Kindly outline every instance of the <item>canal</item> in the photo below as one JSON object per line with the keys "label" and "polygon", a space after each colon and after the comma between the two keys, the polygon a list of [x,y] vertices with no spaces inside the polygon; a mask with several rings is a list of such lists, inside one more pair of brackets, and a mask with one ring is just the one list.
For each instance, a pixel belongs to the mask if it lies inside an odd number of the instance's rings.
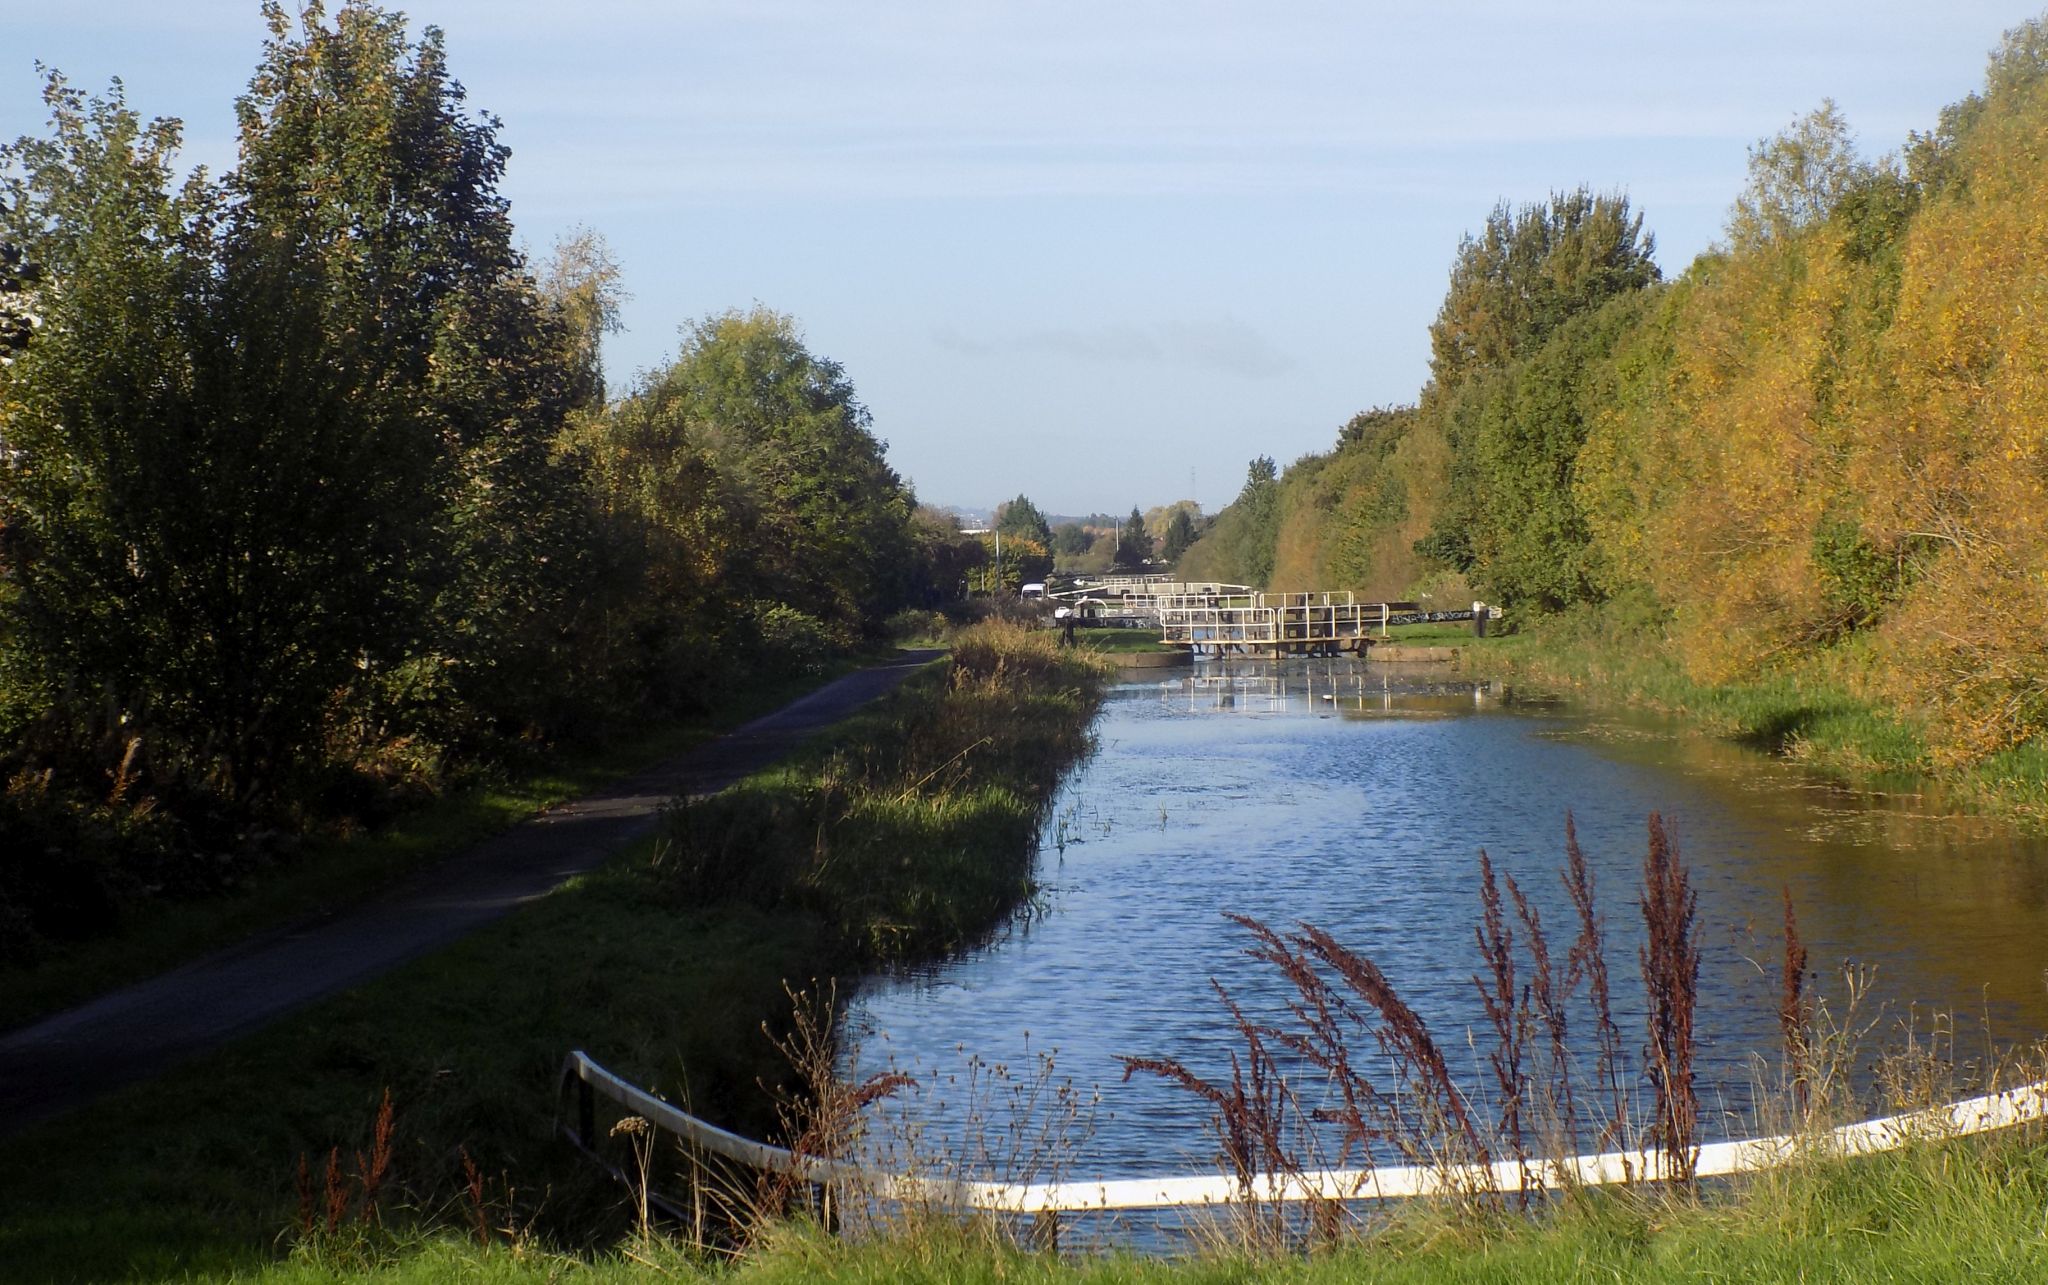
{"label": "canal", "polygon": [[[1559,877],[1568,811],[1597,880],[1623,1045],[1633,1065],[1644,1045],[1637,898],[1650,812],[1672,821],[1699,895],[1701,1101],[1710,1137],[1743,1130],[1760,1059],[1776,1059],[1782,889],[1791,889],[1818,991],[1840,1009],[1848,970],[1868,980],[1863,1019],[1879,1021],[1875,1039],[1900,1040],[1903,1022],[1950,1041],[1963,1061],[2048,1033],[2048,845],[1991,820],[1956,814],[1933,795],[1849,789],[1800,768],[1645,715],[1599,711],[1497,682],[1341,660],[1212,663],[1135,675],[1114,689],[1098,722],[1099,751],[1070,778],[1042,835],[1039,900],[988,948],[918,973],[869,979],[848,1008],[853,1056],[862,1072],[894,1064],[921,1084],[889,1109],[921,1131],[912,1149],[935,1154],[1026,1149],[1050,1127],[1074,1176],[1128,1176],[1217,1170],[1208,1104],[1151,1076],[1124,1081],[1120,1056],[1173,1057],[1207,1078],[1227,1080],[1238,1038],[1215,992],[1219,985],[1255,1016],[1278,1015],[1293,992],[1273,968],[1246,957],[1250,938],[1225,915],[1244,914],[1281,928],[1312,922],[1376,964],[1424,1019],[1471,1090],[1484,1096],[1491,1035],[1476,989],[1479,849],[1530,895],[1562,955],[1575,923]],[[1041,1075],[1048,1055],[1084,1123],[1049,1122]],[[1033,1100],[1037,1120],[1003,1120],[1007,1097]],[[1581,1021],[1574,1049],[1591,1064]]]}

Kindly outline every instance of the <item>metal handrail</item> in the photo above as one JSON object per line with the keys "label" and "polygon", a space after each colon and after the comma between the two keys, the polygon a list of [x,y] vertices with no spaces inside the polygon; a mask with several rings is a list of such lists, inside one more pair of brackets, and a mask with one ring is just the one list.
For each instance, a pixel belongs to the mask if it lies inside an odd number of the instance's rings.
{"label": "metal handrail", "polygon": [[[1029,1215],[1224,1205],[1249,1198],[1261,1202],[1336,1201],[1566,1188],[1673,1179],[1663,1153],[1647,1151],[1590,1153],[1559,1159],[1470,1164],[1410,1165],[1255,1175],[1249,1186],[1227,1174],[1034,1183],[1011,1183],[945,1180],[887,1172],[844,1161],[812,1156],[754,1141],[691,1115],[616,1076],[579,1051],[569,1054],[562,1071],[561,1096],[578,1095],[575,1123],[563,1127],[577,1145],[594,1154],[594,1098],[599,1094],[698,1147],[736,1162],[818,1183],[855,1182],[884,1200],[925,1202],[993,1212]],[[1810,1133],[1791,1133],[1699,1146],[1691,1173],[1697,1177],[1726,1176],[1769,1169],[1803,1156],[1865,1156],[1901,1148],[1915,1141],[1970,1136],[2048,1119],[2048,1080],[1951,1103]]]}

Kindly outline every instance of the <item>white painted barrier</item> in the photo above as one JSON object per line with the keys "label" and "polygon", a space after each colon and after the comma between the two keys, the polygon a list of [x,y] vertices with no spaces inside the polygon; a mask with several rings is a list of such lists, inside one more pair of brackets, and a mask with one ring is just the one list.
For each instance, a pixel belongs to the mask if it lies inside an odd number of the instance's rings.
{"label": "white painted barrier", "polygon": [[[579,1095],[578,1118],[568,1131],[579,1145],[592,1149],[594,1093],[709,1152],[752,1167],[789,1173],[811,1183],[855,1182],[880,1199],[931,1203],[1019,1215],[1222,1205],[1245,1198],[1237,1177],[1221,1174],[1027,1184],[952,1181],[883,1172],[848,1162],[808,1157],[749,1139],[696,1118],[612,1074],[578,1050],[565,1061],[561,1090]],[[1606,1152],[1524,1164],[1511,1160],[1488,1165],[1410,1165],[1257,1176],[1250,1195],[1260,1202],[1379,1199],[1476,1192],[1551,1189],[1665,1179],[1663,1156],[1652,1152]],[[1862,1156],[1894,1150],[1915,1141],[1970,1136],[2048,1119],[2048,1080],[1944,1105],[1820,1131],[1705,1144],[1698,1152],[1695,1174],[1703,1178],[1765,1170],[1800,1156]]]}

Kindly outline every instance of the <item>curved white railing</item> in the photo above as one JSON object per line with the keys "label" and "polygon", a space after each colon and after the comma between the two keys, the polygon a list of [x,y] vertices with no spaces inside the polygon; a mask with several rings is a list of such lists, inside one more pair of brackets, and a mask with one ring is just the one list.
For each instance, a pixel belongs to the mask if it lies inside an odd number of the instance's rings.
{"label": "curved white railing", "polygon": [[[1015,1215],[1221,1205],[1250,1198],[1263,1202],[1376,1199],[1591,1186],[1667,1179],[1664,1156],[1656,1152],[1605,1152],[1553,1160],[1505,1161],[1487,1165],[1413,1165],[1258,1175],[1248,1194],[1235,1176],[1221,1174],[1039,1183],[966,1182],[890,1173],[847,1162],[807,1156],[749,1139],[695,1117],[610,1073],[579,1050],[569,1055],[563,1069],[561,1092],[578,1094],[577,1120],[565,1128],[580,1147],[594,1151],[594,1096],[601,1096],[707,1152],[759,1169],[784,1172],[811,1183],[856,1182],[880,1199],[925,1202]],[[1699,1148],[1693,1173],[1701,1178],[1765,1170],[1799,1156],[1862,1156],[1893,1150],[1917,1141],[1969,1136],[2048,1119],[2048,1080],[1947,1104],[1820,1131],[1707,1144]]]}

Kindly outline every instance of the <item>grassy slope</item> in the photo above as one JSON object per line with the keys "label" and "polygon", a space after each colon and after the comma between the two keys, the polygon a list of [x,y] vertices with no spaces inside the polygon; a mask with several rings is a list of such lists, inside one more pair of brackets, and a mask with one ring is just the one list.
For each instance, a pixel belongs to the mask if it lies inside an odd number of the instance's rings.
{"label": "grassy slope", "polygon": [[[247,936],[303,916],[336,910],[375,894],[403,874],[499,832],[540,811],[669,757],[783,705],[821,682],[815,677],[767,683],[728,693],[716,708],[688,720],[642,731],[596,749],[565,754],[550,762],[440,798],[367,835],[315,839],[292,864],[265,873],[233,897],[137,905],[109,935],[79,944],[32,966],[0,970],[0,1031],[19,1026],[112,989],[158,973]],[[827,677],[856,667],[851,661]]]}
{"label": "grassy slope", "polygon": [[1686,718],[1706,730],[1852,778],[1879,784],[1937,782],[1955,804],[2003,814],[2030,826],[2048,826],[2048,745],[2025,745],[1959,769],[1937,766],[1914,723],[1904,714],[1853,694],[1851,677],[1862,658],[1852,645],[1818,655],[1795,667],[1765,671],[1749,682],[1707,685],[1690,680],[1655,631],[1611,608],[1583,610],[1544,620],[1522,633],[1487,640],[1472,652],[1469,664],[1494,672],[1511,672],[1578,689],[1595,699],[1621,700]]}
{"label": "grassy slope", "polygon": [[1063,1257],[1023,1251],[998,1237],[927,1224],[877,1241],[848,1245],[801,1226],[774,1227],[738,1262],[711,1261],[670,1243],[629,1238],[593,1257],[564,1257],[528,1244],[496,1244],[487,1250],[448,1234],[391,1245],[371,1259],[312,1251],[244,1277],[271,1285],[314,1280],[639,1282],[676,1279],[745,1285],[821,1282],[1002,1283],[1060,1285],[1115,1281],[1186,1285],[1232,1282],[1386,1282],[1390,1283],[1644,1281],[1927,1282],[2048,1280],[2048,1241],[2041,1222],[2048,1195],[2048,1148],[2037,1138],[1924,1146],[1880,1161],[1815,1163],[1694,1202],[1658,1194],[1603,1193],[1573,1201],[1544,1217],[1456,1214],[1440,1208],[1409,1206],[1372,1234],[1312,1255],[1212,1249],[1174,1260],[1140,1259],[1113,1253]]}
{"label": "grassy slope", "polygon": [[[620,1194],[552,1136],[553,1083],[564,1054],[581,1046],[618,1071],[752,1134],[770,1133],[777,1121],[762,1083],[782,1083],[787,1073],[762,1028],[788,1014],[785,979],[802,987],[867,959],[859,944],[901,927],[905,905],[880,899],[862,908],[876,923],[833,922],[801,900],[707,905],[678,893],[671,863],[651,842],[449,949],[78,1114],[0,1143],[0,1280],[149,1280],[189,1274],[212,1277],[269,1270],[297,1217],[296,1164],[308,1152],[317,1178],[329,1146],[354,1170],[380,1096],[388,1087],[397,1106],[396,1163],[384,1207],[393,1226],[462,1224],[461,1155],[466,1148],[486,1174],[490,1200],[558,1249],[611,1241],[626,1225]],[[773,799],[797,783],[836,773],[834,747],[859,762],[864,746],[895,737],[948,688],[937,672],[926,675],[828,736],[789,767],[755,777],[746,790]],[[1076,695],[1052,699],[1009,691],[990,710],[1027,740],[1039,725],[1036,708],[1071,725]],[[925,819],[961,816],[977,835],[989,824],[988,783],[958,782],[924,809]],[[914,911],[941,936],[964,930],[939,881],[957,874],[949,864],[934,873]],[[929,847],[950,862],[962,845],[936,842]],[[890,795],[882,819],[900,818],[902,806]],[[899,849],[891,863],[917,872]]]}
{"label": "grassy slope", "polygon": [[1171,650],[1161,641],[1162,633],[1159,629],[1111,628],[1076,628],[1075,635],[1077,644],[1089,650],[1109,654],[1160,652]]}

